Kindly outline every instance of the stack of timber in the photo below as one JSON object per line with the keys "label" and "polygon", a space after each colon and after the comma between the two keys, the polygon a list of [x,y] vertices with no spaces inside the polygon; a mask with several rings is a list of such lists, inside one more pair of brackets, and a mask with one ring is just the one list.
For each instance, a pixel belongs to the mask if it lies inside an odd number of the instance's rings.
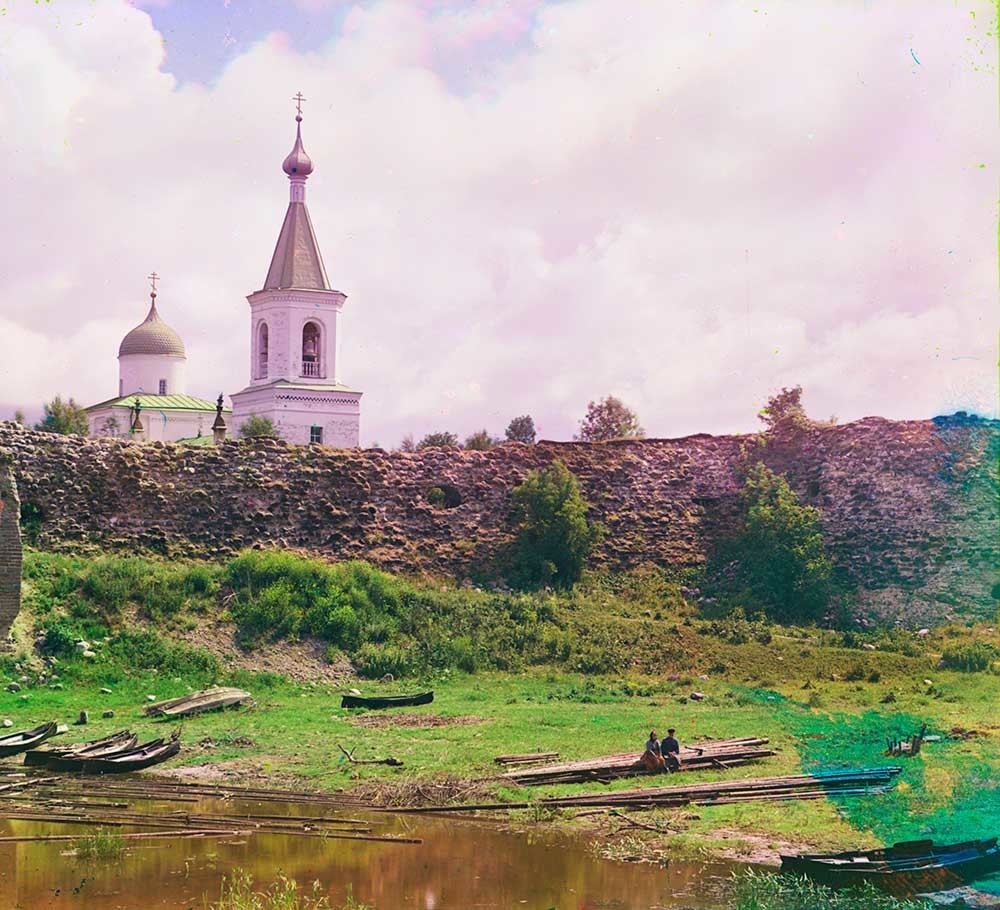
{"label": "stack of timber", "polygon": [[[500,776],[506,781],[529,786],[607,781],[618,778],[663,772],[646,770],[641,755],[633,752],[507,772]],[[725,769],[774,755],[774,751],[760,747],[766,745],[769,740],[758,738],[741,738],[724,740],[707,741],[696,746],[682,746],[680,754],[681,770]]]}
{"label": "stack of timber", "polygon": [[[0,843],[78,841],[81,827],[118,828],[129,841],[152,838],[217,838],[255,835],[309,837],[412,844],[422,842],[417,838],[375,832],[379,821],[346,816],[345,808],[365,808],[361,801],[338,795],[197,784],[154,778],[112,779],[44,776],[29,769],[18,774],[0,774],[0,795],[0,820],[24,820],[49,827],[40,834],[0,836]],[[153,806],[133,806],[144,801],[153,802]]]}
{"label": "stack of timber", "polygon": [[638,789],[545,798],[534,803],[505,803],[474,805],[428,806],[396,809],[392,811],[416,813],[467,811],[495,811],[530,808],[541,805],[557,808],[587,808],[636,809],[671,808],[691,805],[718,805],[756,801],[771,801],[815,799],[831,796],[858,796],[885,792],[902,769],[898,767],[877,768],[708,783],[694,785]]}
{"label": "stack of timber", "polygon": [[0,737],[0,757],[7,757],[19,754],[33,748],[56,734],[59,726],[53,722],[48,722],[30,730],[15,733]]}
{"label": "stack of timber", "polygon": [[530,764],[536,764],[554,761],[560,757],[558,752],[540,752],[534,753],[505,755],[494,758],[494,762],[499,765],[506,766],[518,766]]}
{"label": "stack of timber", "polygon": [[238,688],[216,687],[189,695],[148,705],[144,712],[147,716],[177,718],[249,703],[253,700],[251,694]]}
{"label": "stack of timber", "polygon": [[24,762],[25,766],[42,767],[50,770],[65,771],[79,770],[80,762],[85,758],[98,758],[135,748],[139,737],[127,730],[123,730],[101,739],[51,748],[33,749],[25,753]]}

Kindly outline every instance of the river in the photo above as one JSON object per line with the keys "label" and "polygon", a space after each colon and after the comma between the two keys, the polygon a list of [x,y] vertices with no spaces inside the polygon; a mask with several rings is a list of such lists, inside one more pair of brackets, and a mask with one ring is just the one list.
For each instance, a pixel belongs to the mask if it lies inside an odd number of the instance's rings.
{"label": "river", "polygon": [[[267,834],[194,840],[171,837],[129,841],[124,857],[114,861],[85,861],[74,854],[72,841],[0,843],[0,907],[24,910],[132,910],[154,908],[205,910],[218,895],[222,877],[238,867],[251,873],[259,885],[275,880],[279,871],[303,884],[319,881],[333,908],[339,908],[348,897],[381,910],[408,908],[415,910],[506,910],[523,907],[527,910],[637,910],[694,908],[710,910],[725,908],[726,866],[671,860],[666,866],[612,861],[596,856],[581,837],[540,828],[523,831],[506,831],[492,824],[462,820],[341,811],[340,815],[373,823],[376,833],[421,838],[417,845]],[[314,815],[315,806],[205,799],[184,812]],[[2,835],[76,834],[90,829],[35,821],[7,820],[0,827]],[[158,807],[161,812],[177,812],[175,805]]]}

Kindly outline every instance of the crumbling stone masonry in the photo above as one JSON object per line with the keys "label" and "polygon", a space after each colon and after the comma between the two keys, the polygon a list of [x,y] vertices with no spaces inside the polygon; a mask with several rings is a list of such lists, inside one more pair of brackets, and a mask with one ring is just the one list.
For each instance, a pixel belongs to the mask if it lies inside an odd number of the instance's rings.
{"label": "crumbling stone masonry", "polygon": [[6,639],[12,624],[20,609],[22,551],[19,524],[20,504],[13,472],[13,457],[0,449],[0,642]]}
{"label": "crumbling stone masonry", "polygon": [[960,415],[923,421],[893,421],[874,417],[839,426],[815,425],[772,435],[762,446],[751,436],[705,436],[593,444],[548,442],[503,445],[487,452],[434,448],[412,453],[292,445],[277,439],[233,440],[207,447],[59,436],[0,421],[0,446],[10,451],[32,541],[41,548],[75,552],[111,550],[218,559],[248,546],[288,547],[334,559],[365,559],[391,570],[467,578],[488,569],[512,534],[511,491],[532,471],[560,458],[579,478],[593,517],[608,530],[592,562],[614,570],[652,564],[680,570],[698,568],[738,520],[741,470],[747,451],[787,477],[802,501],[820,509],[824,538],[839,580],[869,613],[910,626],[961,617],[994,618],[997,606],[992,590],[1000,577],[1000,513],[997,487],[1000,423]]}

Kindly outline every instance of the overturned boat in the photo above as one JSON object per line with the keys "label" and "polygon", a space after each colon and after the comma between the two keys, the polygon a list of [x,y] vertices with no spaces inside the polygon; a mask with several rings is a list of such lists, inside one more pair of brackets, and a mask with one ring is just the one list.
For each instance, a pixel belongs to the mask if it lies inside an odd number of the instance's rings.
{"label": "overturned boat", "polygon": [[903,896],[949,889],[984,877],[1000,870],[1000,850],[997,837],[936,846],[931,840],[902,842],[889,847],[866,851],[782,856],[782,872],[805,876],[826,885],[837,888],[869,883],[892,894]]}
{"label": "overturned boat", "polygon": [[250,703],[253,699],[249,692],[236,688],[226,687],[217,687],[149,705],[145,709],[145,715],[153,717],[182,717]]}
{"label": "overturned boat", "polygon": [[424,705],[432,702],[434,695],[433,691],[429,691],[412,695],[408,695],[373,697],[368,697],[349,695],[343,695],[341,707],[349,708],[386,709],[396,707],[404,707]]}

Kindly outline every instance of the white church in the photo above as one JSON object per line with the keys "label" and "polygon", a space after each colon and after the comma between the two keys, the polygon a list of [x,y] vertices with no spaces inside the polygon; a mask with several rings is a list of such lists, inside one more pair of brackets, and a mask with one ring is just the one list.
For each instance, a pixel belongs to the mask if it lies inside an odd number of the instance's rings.
{"label": "white church", "polygon": [[281,438],[297,444],[317,443],[343,448],[359,446],[360,392],[343,385],[338,378],[340,339],[338,318],[347,296],[331,287],[305,202],[306,181],[314,168],[301,139],[301,99],[299,95],[295,144],[282,166],[290,182],[290,200],[263,287],[247,297],[250,307],[250,385],[232,395],[232,415],[218,404],[188,395],[185,380],[186,353],[180,336],[159,317],[154,272],[150,311],[145,320],[126,335],[119,348],[119,395],[87,409],[91,436],[118,435],[145,441],[209,441],[220,420],[237,436],[241,425],[253,414],[270,420]]}

